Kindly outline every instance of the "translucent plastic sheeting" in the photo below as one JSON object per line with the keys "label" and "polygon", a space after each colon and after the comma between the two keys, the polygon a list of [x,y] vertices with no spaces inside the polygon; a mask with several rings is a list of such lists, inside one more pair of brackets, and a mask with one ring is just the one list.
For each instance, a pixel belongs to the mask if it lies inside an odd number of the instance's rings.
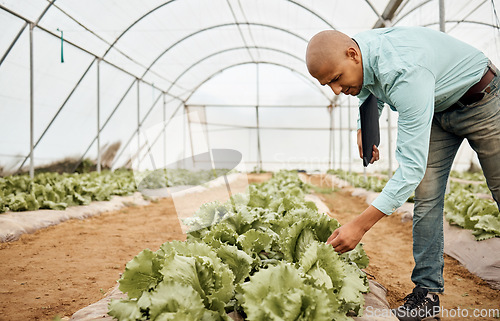
{"label": "translucent plastic sheeting", "polygon": [[[3,31],[0,35],[0,53],[5,53],[10,46],[13,40],[19,32],[25,30],[26,28],[25,22],[19,19],[4,11],[0,11],[0,24],[3,28]],[[4,55],[2,54],[0,57]]]}
{"label": "translucent plastic sheeting", "polygon": [[[115,102],[115,111],[107,117],[102,117],[101,145],[103,149],[108,148],[113,144],[119,143],[120,145],[115,156],[127,150],[126,144],[128,140],[136,134],[138,121],[137,86],[137,82],[129,79],[127,85],[131,86],[130,90],[119,105]],[[92,152],[88,155],[95,159],[97,150],[92,148]],[[114,164],[116,159],[114,157],[111,164]]]}
{"label": "translucent plastic sheeting", "polygon": [[[497,1],[459,1],[457,2],[445,1],[446,9],[446,17],[448,21],[445,25],[445,31],[452,36],[465,42],[481,50],[496,64],[500,64],[500,41],[497,18],[495,16],[493,4]],[[436,5],[435,1],[423,1],[424,4],[418,8],[418,10],[412,11],[418,3],[411,3],[405,6],[398,19],[395,22],[399,25],[406,25],[411,26],[417,25],[424,26],[435,29],[439,29],[439,13],[436,9]]]}
{"label": "translucent plastic sheeting", "polygon": [[260,131],[262,157],[262,161],[265,165],[264,169],[271,170],[276,170],[280,168],[289,169],[299,168],[300,169],[317,169],[324,170],[328,169],[329,155],[328,156],[329,136],[329,131],[311,130],[286,130],[264,129]]}
{"label": "translucent plastic sheeting", "polygon": [[[120,146],[113,161],[113,167],[126,164],[132,156],[127,146],[141,143],[137,132],[164,120],[188,105],[207,105],[208,119],[214,123],[226,122],[233,112],[238,120],[238,108],[225,109],[219,113],[209,109],[215,105],[253,106],[260,105],[325,107],[329,105],[352,106],[351,111],[333,111],[333,139],[328,135],[319,154],[332,155],[334,164],[350,163],[346,139],[351,133],[343,132],[348,114],[356,111],[357,99],[335,98],[330,89],[319,85],[309,74],[304,61],[307,42],[316,32],[327,29],[337,29],[351,36],[375,26],[420,25],[439,30],[439,1],[417,0],[392,1],[386,0],[355,0],[351,1],[297,0],[153,0],[139,3],[132,0],[114,0],[92,1],[5,0],[0,3],[0,105],[2,124],[0,128],[0,165],[5,173],[15,171],[22,163],[29,164],[30,134],[36,146],[33,155],[36,166],[67,157],[97,157],[98,105],[102,131],[100,137],[101,152],[119,140]],[[485,52],[495,64],[500,65],[499,24],[494,1],[482,0],[445,0],[445,31]],[[182,131],[163,135],[176,126],[168,125],[153,145],[162,152],[164,161],[172,155],[184,154],[189,146],[186,125],[182,123]],[[33,28],[33,108],[34,132],[30,133],[30,23]],[[281,135],[262,134],[271,139],[299,138],[304,132],[299,128],[295,134],[292,129]],[[237,144],[226,137],[214,136],[210,143],[220,146]],[[292,109],[282,109],[281,118],[291,113],[287,126],[303,126],[295,122]],[[323,127],[326,117],[319,116],[318,120],[309,126]],[[183,143],[171,152],[167,146],[177,145],[179,138]],[[292,155],[297,151],[295,146],[285,153]],[[255,146],[245,146],[241,149],[256,150]],[[275,126],[271,118],[261,120]],[[262,149],[263,159],[270,155]],[[97,78],[97,63],[100,59],[99,74]],[[263,141],[262,146],[274,143]]]}
{"label": "translucent plastic sheeting", "polygon": [[215,105],[234,106],[234,111],[239,106],[273,105],[280,106],[328,106],[331,102],[331,93],[326,90],[327,88],[315,86],[315,81],[303,74],[290,70],[285,70],[280,66],[267,63],[257,65],[248,63],[240,66],[228,69],[214,77],[208,82],[199,87],[190,99],[188,103],[200,105]]}
{"label": "translucent plastic sheeting", "polygon": [[24,157],[29,153],[30,145],[30,80],[29,69],[25,67],[29,63],[28,38],[28,33],[24,32],[21,36],[0,68],[0,105],[1,110],[0,143],[1,147],[0,154],[0,165],[4,171],[9,172],[16,168],[16,165],[23,161]]}
{"label": "translucent plastic sheeting", "polygon": [[[59,160],[61,155],[61,150],[64,150],[66,156],[78,159],[85,151],[90,144],[94,136],[97,135],[97,109],[96,104],[97,98],[95,77],[89,77],[83,79],[80,85],[65,105],[56,116],[57,109],[63,104],[62,100],[66,97],[59,97],[61,101],[55,103],[47,104],[45,108],[41,107],[36,109],[35,116],[35,140],[39,142],[36,148],[37,163],[41,165],[53,162]],[[96,70],[95,66],[88,71],[95,74]],[[53,90],[57,93],[57,88]],[[41,138],[43,131],[45,134]]]}
{"label": "translucent plastic sheeting", "polygon": [[256,108],[252,106],[246,107],[235,107],[237,106],[219,107],[214,106],[206,108],[207,122],[214,125],[220,124],[219,128],[213,130],[221,130],[226,129],[228,130],[237,128],[238,129],[244,129],[254,127],[256,127],[257,122],[256,119]]}
{"label": "translucent plastic sheeting", "polygon": [[229,128],[221,126],[208,126],[209,132],[209,140],[212,148],[228,148],[237,151],[242,154],[242,161],[235,170],[244,171],[251,171],[255,169],[258,162],[257,137],[257,132],[255,129],[235,128]]}
{"label": "translucent plastic sheeting", "polygon": [[[126,165],[129,161],[135,159],[138,150],[141,150],[140,159],[147,159],[142,165],[147,169],[155,169],[166,166],[179,160],[186,157],[185,152],[189,146],[186,143],[185,118],[182,111],[174,116],[176,108],[174,103],[170,102],[165,105],[165,115],[163,115],[162,101],[156,104],[151,115],[141,128],[139,134],[141,138],[137,141],[137,132],[135,131],[120,137],[121,147],[113,161],[113,167],[116,168]],[[132,122],[136,122],[137,118],[132,117]],[[140,143],[147,144],[141,149]],[[132,124],[130,127],[136,129]],[[153,164],[151,161],[152,156]]]}

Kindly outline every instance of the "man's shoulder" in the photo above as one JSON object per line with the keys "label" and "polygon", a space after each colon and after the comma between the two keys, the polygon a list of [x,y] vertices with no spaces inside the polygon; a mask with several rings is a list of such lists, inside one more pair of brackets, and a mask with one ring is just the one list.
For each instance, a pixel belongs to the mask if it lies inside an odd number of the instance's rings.
{"label": "man's shoulder", "polygon": [[382,28],[364,31],[359,33],[353,37],[357,42],[361,49],[363,57],[369,60],[375,59],[370,64],[376,63],[380,64],[386,62],[388,70],[393,70],[400,62],[402,67],[408,68],[411,66],[416,66],[428,60],[428,56],[436,53],[436,47],[442,48],[446,42],[452,46],[458,41],[443,33],[426,27],[412,26],[398,26],[394,27]]}
{"label": "man's shoulder", "polygon": [[434,33],[438,34],[439,32],[435,30],[426,27],[418,26],[395,26],[391,27],[372,29],[362,31],[354,35],[354,39],[361,38],[365,38],[381,36],[386,35],[406,33],[412,34],[427,33]]}

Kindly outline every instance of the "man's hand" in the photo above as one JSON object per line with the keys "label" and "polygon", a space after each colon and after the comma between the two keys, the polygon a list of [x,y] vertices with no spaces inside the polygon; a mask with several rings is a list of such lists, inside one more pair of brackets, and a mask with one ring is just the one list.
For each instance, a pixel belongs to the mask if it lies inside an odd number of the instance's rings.
{"label": "man's hand", "polygon": [[357,244],[361,241],[361,239],[366,232],[358,226],[352,221],[345,224],[334,231],[328,239],[326,243],[333,246],[336,252],[340,253],[344,253],[349,251],[355,248]]}
{"label": "man's hand", "polygon": [[[360,158],[364,158],[363,157],[362,140],[361,129],[358,129],[357,134],[357,141]],[[370,164],[373,164],[374,162],[379,160],[379,151],[376,145],[373,145],[372,159],[370,160]]]}
{"label": "man's hand", "polygon": [[365,233],[377,222],[386,215],[373,206],[371,204],[369,207],[353,220],[343,225],[334,231],[328,239],[326,243],[332,245],[336,252],[343,253],[347,252],[355,248]]}

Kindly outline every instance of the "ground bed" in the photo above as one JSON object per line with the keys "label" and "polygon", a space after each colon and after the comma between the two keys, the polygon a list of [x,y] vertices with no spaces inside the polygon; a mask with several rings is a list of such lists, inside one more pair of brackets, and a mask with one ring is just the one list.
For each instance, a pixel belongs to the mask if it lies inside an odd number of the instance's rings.
{"label": "ground bed", "polygon": [[[155,250],[166,241],[185,239],[171,198],[164,198],[144,206],[130,206],[119,210],[107,212],[84,220],[70,220],[33,233],[23,235],[19,240],[8,243],[0,243],[0,320],[52,320],[56,314],[67,319],[77,311],[103,298],[114,287],[127,262],[146,247]],[[402,223],[400,216],[394,215],[383,219],[368,232],[363,239],[366,251],[370,258],[370,264],[366,271],[371,279],[387,288],[387,299],[391,307],[399,305],[400,301],[413,287],[410,278],[413,261],[411,247],[411,223]],[[471,273],[448,255],[445,259],[445,294],[441,296],[442,306],[451,313],[468,310],[470,317],[475,310],[499,308],[500,291],[492,289],[487,283]],[[318,195],[329,208],[333,215],[343,224],[366,208],[365,200],[351,195],[351,191],[346,188]],[[227,197],[227,189],[223,186],[186,196],[186,200],[195,208],[207,201],[218,199],[222,201]],[[328,187],[330,183],[319,175],[309,178],[311,183]],[[248,175],[248,182],[267,180],[270,174]],[[244,185],[232,184],[233,193],[244,190]],[[481,318],[481,320],[498,320],[494,318]],[[456,316],[442,319],[457,320]]]}

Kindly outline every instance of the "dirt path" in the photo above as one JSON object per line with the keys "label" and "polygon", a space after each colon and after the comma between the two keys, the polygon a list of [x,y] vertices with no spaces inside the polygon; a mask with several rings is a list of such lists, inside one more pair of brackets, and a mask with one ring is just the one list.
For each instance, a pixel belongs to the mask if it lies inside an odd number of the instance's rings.
{"label": "dirt path", "polygon": [[[74,312],[103,298],[108,290],[114,287],[127,262],[145,248],[156,250],[165,242],[175,240],[184,240],[186,236],[182,232],[174,205],[187,204],[194,210],[198,209],[202,203],[212,200],[224,201],[229,197],[225,185],[202,193],[186,195],[187,202],[181,197],[175,198],[175,204],[171,198],[166,198],[142,207],[130,207],[117,211],[107,212],[97,216],[83,220],[72,220],[23,236],[19,240],[9,243],[0,243],[0,321],[14,321],[51,320],[56,316],[71,316]],[[242,192],[246,187],[246,180],[231,182],[231,188],[234,193]],[[267,180],[270,175],[248,175],[249,182]]]}
{"label": "dirt path", "polygon": [[[0,321],[35,320],[52,320],[56,315],[68,317],[78,310],[100,300],[116,283],[127,262],[145,248],[156,250],[163,242],[184,239],[176,212],[175,204],[170,197],[143,207],[130,207],[84,220],[72,220],[22,237],[17,241],[9,243],[0,243]],[[399,304],[398,300],[411,290],[410,274],[413,263],[411,252],[411,224],[401,224],[399,217],[395,215],[382,220],[364,236],[365,248],[371,260],[367,272],[388,289],[388,299],[392,306]],[[499,308],[500,293],[490,288],[478,278],[472,275],[453,259],[446,258],[445,276],[446,282],[446,294],[441,297],[445,308]],[[349,192],[342,190],[327,194],[318,194],[330,208],[338,220],[343,224],[366,208],[364,200],[351,196]],[[201,194],[186,196],[187,203],[195,209],[208,200],[226,200],[227,189],[223,186]],[[266,181],[270,174],[248,175],[248,182]],[[246,183],[230,184],[234,193],[242,191]],[[320,186],[328,186],[317,176],[312,182]],[[498,320],[490,317],[476,320]],[[445,320],[464,320],[457,318]]]}
{"label": "dirt path", "polygon": [[[400,215],[394,214],[381,220],[369,231],[365,235],[362,240],[365,249],[370,259],[370,263],[366,271],[378,282],[385,286],[388,290],[387,298],[391,307],[399,306],[403,297],[412,291],[414,286],[410,279],[411,273],[414,263],[412,252],[412,222],[402,223]],[[440,298],[442,307],[449,310],[450,317],[454,313],[463,313],[459,310],[468,309],[471,316],[475,309],[496,309],[500,312],[500,291],[492,289],[486,282],[471,273],[457,261],[445,254],[445,266],[444,270],[445,286],[445,292]],[[362,198],[352,196],[348,188],[325,194],[317,194],[329,207],[333,215],[342,225],[359,214],[368,206]],[[331,188],[329,181],[318,175],[310,178],[312,184],[325,188]],[[474,318],[448,317],[441,320],[499,320],[499,318]]]}

